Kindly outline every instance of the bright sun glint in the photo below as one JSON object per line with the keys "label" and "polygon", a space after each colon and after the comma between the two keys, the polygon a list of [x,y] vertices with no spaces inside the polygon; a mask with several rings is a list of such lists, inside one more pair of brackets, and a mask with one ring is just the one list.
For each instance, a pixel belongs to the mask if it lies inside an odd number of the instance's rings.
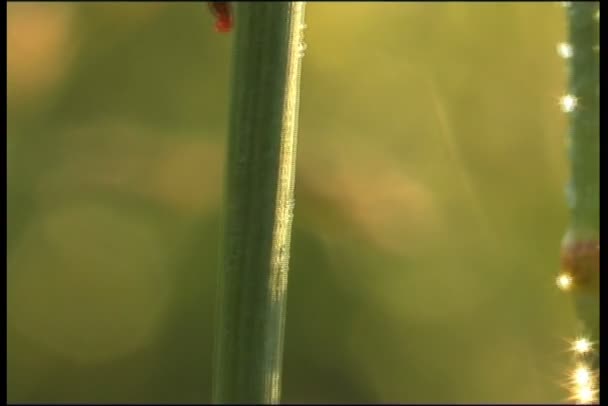
{"label": "bright sun glint", "polygon": [[569,274],[565,273],[563,273],[558,276],[556,281],[559,288],[563,290],[567,290],[572,286],[572,282],[573,282],[572,278]]}
{"label": "bright sun glint", "polygon": [[579,365],[575,370],[573,374],[572,378],[575,384],[581,387],[589,385],[592,377],[591,372],[588,367],[584,365]]}
{"label": "bright sun glint", "polygon": [[575,392],[574,397],[577,403],[584,404],[593,403],[596,399],[596,391],[588,385],[583,387],[577,388]]}
{"label": "bright sun glint", "polygon": [[562,42],[557,45],[557,51],[558,53],[561,57],[566,59],[572,57],[573,53],[573,46],[566,42]]}
{"label": "bright sun glint", "polygon": [[592,345],[590,341],[588,339],[584,338],[578,338],[573,342],[572,346],[572,350],[577,353],[579,354],[583,354],[587,353],[592,349]]}
{"label": "bright sun glint", "polygon": [[563,112],[570,112],[574,111],[574,110],[577,105],[577,98],[570,94],[568,94],[561,97],[559,103]]}

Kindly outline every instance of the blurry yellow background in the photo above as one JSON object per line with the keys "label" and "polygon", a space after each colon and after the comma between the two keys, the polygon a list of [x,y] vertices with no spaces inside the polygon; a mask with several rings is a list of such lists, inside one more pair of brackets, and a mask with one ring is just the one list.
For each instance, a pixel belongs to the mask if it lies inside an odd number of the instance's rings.
{"label": "blurry yellow background", "polygon": [[[568,220],[563,189],[567,180],[566,123],[557,103],[565,88],[565,66],[554,46],[566,38],[564,11],[557,3],[379,3],[309,3],[307,7],[306,54],[303,63],[295,218],[288,302],[283,395],[284,402],[560,402],[567,396],[562,386],[568,364],[567,341],[576,330],[570,303],[554,286],[560,240]],[[205,3],[8,3],[8,397],[11,402],[210,402],[213,321],[224,160],[229,98],[232,36],[217,34]]]}

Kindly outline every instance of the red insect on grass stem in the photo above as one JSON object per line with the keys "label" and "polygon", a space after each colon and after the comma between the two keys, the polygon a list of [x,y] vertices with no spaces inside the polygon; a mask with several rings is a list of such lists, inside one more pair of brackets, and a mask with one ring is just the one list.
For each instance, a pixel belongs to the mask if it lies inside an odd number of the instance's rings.
{"label": "red insect on grass stem", "polygon": [[215,27],[217,32],[225,33],[230,32],[233,26],[233,19],[231,7],[230,2],[208,2],[210,10],[216,18],[216,22]]}
{"label": "red insect on grass stem", "polygon": [[562,245],[561,252],[561,269],[572,278],[575,287],[590,290],[599,289],[600,257],[600,245],[598,240],[567,241]]}

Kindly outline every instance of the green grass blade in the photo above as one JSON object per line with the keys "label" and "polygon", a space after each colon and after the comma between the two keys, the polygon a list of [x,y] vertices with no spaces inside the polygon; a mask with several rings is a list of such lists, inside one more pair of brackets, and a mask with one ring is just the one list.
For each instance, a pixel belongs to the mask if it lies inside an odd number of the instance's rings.
{"label": "green grass blade", "polygon": [[226,178],[222,263],[220,276],[214,371],[213,401],[217,403],[279,403],[288,268],[295,167],[297,118],[304,2],[253,2],[236,4],[234,70]]}
{"label": "green grass blade", "polygon": [[567,194],[571,217],[570,225],[562,245],[562,277],[565,282],[562,287],[571,288],[576,308],[576,312],[581,324],[579,335],[594,344],[593,351],[581,351],[577,354],[593,368],[599,368],[599,220],[600,210],[599,165],[600,159],[599,136],[599,2],[566,2],[569,27],[569,44],[562,45],[562,55],[569,60],[569,94],[562,98],[562,109],[569,114],[569,153],[571,165],[571,178],[567,190]]}

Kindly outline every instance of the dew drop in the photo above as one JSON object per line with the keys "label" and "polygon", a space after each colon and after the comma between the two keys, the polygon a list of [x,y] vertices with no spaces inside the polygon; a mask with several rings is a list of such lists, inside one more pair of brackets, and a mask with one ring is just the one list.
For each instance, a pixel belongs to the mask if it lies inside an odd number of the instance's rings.
{"label": "dew drop", "polygon": [[305,50],[307,49],[307,44],[303,41],[301,41],[298,46],[298,54],[300,58],[303,58],[305,54]]}
{"label": "dew drop", "polygon": [[573,53],[573,49],[572,45],[566,42],[561,42],[557,44],[557,52],[562,58],[567,59],[572,57]]}
{"label": "dew drop", "polygon": [[559,102],[561,109],[563,112],[568,113],[572,112],[576,108],[577,104],[578,101],[576,97],[570,94],[568,94],[561,97]]}

